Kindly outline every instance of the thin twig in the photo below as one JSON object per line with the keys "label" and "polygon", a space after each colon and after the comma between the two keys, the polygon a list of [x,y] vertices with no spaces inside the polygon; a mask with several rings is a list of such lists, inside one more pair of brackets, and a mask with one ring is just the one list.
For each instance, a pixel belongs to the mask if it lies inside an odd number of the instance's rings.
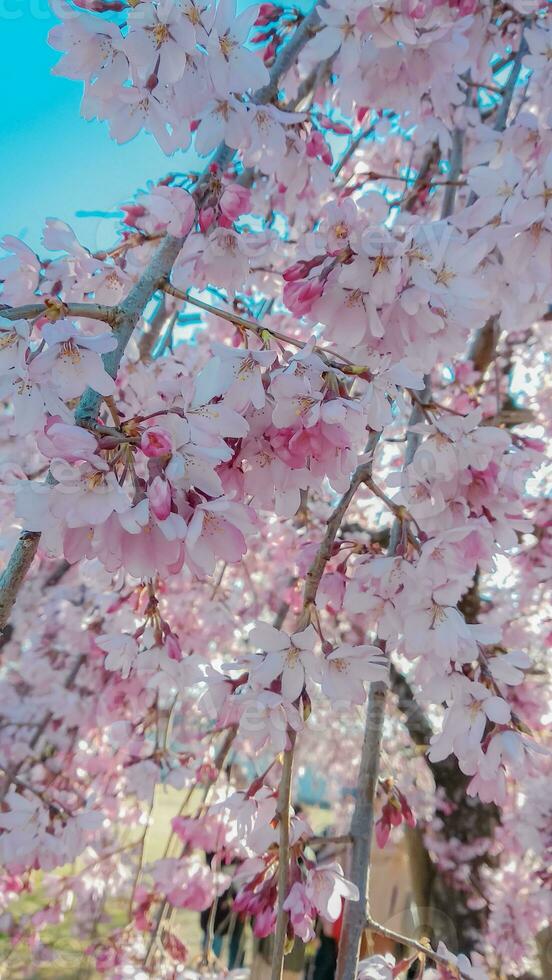
{"label": "thin twig", "polygon": [[28,304],[18,307],[0,306],[0,316],[11,321],[22,319],[33,319],[44,314],[48,317],[55,309],[56,315],[51,319],[60,319],[64,317],[80,317],[104,321],[112,326],[116,326],[120,309],[116,306],[109,306],[98,304],[74,303],[65,303],[61,301],[53,300],[49,303]]}
{"label": "thin twig", "polygon": [[461,971],[459,967],[454,964],[446,957],[433,951],[431,948],[418,941],[394,931],[376,922],[369,915],[365,921],[366,927],[370,930],[401,945],[415,950],[429,959],[448,968],[448,970],[454,973],[463,980],[470,980],[469,976]]}
{"label": "thin twig", "polygon": [[[17,777],[25,762],[27,757],[25,756],[14,766],[6,770],[6,776],[0,792],[0,804],[4,801],[14,778]],[[29,743],[29,749],[34,749],[53,717],[53,712],[49,711],[37,726],[34,734]],[[87,658],[83,653],[75,661],[64,682],[63,686],[66,690],[70,690],[75,680],[77,675]]]}

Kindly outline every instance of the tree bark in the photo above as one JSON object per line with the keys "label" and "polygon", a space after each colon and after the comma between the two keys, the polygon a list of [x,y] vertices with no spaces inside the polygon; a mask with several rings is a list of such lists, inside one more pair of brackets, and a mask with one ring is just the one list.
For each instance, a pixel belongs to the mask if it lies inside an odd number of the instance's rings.
{"label": "tree bark", "polygon": [[347,902],[339,945],[339,951],[336,975],[337,980],[355,980],[359,957],[361,939],[369,913],[370,861],[374,821],[374,809],[378,775],[386,695],[386,685],[373,682],[370,686],[365,732],[357,785],[357,797],[354,814],[351,825],[353,877],[359,888],[359,902]]}

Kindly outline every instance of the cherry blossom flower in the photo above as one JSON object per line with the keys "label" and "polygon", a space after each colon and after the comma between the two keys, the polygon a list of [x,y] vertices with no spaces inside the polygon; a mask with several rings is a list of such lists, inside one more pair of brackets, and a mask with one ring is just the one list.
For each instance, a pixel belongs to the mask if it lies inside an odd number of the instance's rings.
{"label": "cherry blossom flower", "polygon": [[470,186],[480,199],[473,207],[466,212],[466,219],[471,210],[477,212],[471,216],[469,220],[474,222],[473,226],[485,224],[501,214],[506,221],[513,212],[513,207],[520,199],[520,184],[523,172],[520,163],[513,154],[508,154],[501,166],[497,168],[491,168],[487,166],[480,166],[475,168],[470,172],[469,179]]}
{"label": "cherry blossom flower", "polygon": [[84,78],[93,83],[94,91],[108,95],[125,82],[128,72],[128,62],[123,50],[123,39],[119,26],[103,19],[100,23],[92,14],[77,12],[62,0],[55,0],[53,6],[56,15],[62,19],[62,23],[51,28],[48,37],[49,44],[56,50],[66,52],[52,71],[67,78],[79,79]]}
{"label": "cherry blossom flower", "polygon": [[321,662],[321,685],[323,693],[333,701],[343,701],[361,705],[365,700],[364,681],[388,681],[388,661],[379,648],[369,645],[353,646],[349,644],[344,644],[331,651]]}
{"label": "cherry blossom flower", "polygon": [[169,120],[168,106],[158,85],[153,92],[138,83],[131,86],[126,86],[117,91],[117,102],[111,105],[108,117],[100,102],[89,95],[85,97],[85,118],[109,118],[109,128],[111,137],[121,144],[132,139],[143,129],[154,135],[164,152],[171,155],[177,148],[187,149],[192,139],[186,120],[182,120],[169,131],[167,127]]}
{"label": "cherry blossom flower", "polygon": [[542,70],[549,70],[552,62],[552,44],[549,31],[538,26],[526,30],[525,35],[530,53],[523,61],[530,68],[537,71]]}
{"label": "cherry blossom flower", "polygon": [[305,886],[299,882],[294,882],[284,902],[284,907],[289,913],[292,927],[295,935],[299,936],[305,943],[313,939],[315,934],[314,929],[314,921],[316,914],[316,910],[307,896]]}
{"label": "cherry blossom flower", "polygon": [[94,336],[86,336],[68,321],[59,321],[53,324],[46,324],[43,329],[43,335],[49,347],[36,358],[41,371],[51,371],[56,386],[64,399],[79,397],[88,386],[103,395],[112,395],[115,391],[114,381],[105,371],[100,355],[116,349],[117,341],[114,336],[106,333]]}
{"label": "cherry blossom flower", "polygon": [[275,361],[275,353],[271,351],[240,350],[220,345],[214,345],[214,355],[196,381],[195,400],[204,404],[217,395],[225,395],[225,404],[239,412],[246,408],[251,403],[257,410],[264,406],[266,397],[261,375],[261,369],[269,366]]}
{"label": "cherry blossom flower", "polygon": [[0,317],[0,373],[4,374],[15,368],[17,364],[23,364],[26,352],[29,344],[30,330],[26,320],[11,321]]}
{"label": "cherry blossom flower", "polygon": [[72,414],[60,397],[58,390],[54,388],[48,363],[41,359],[43,355],[40,355],[27,364],[19,363],[13,368],[8,370],[0,380],[0,397],[9,399],[14,411],[13,427],[16,434],[23,435],[43,428],[46,412],[70,422]]}
{"label": "cherry blossom flower", "polygon": [[65,522],[68,527],[85,527],[103,523],[113,512],[121,513],[129,508],[129,502],[127,494],[119,484],[114,473],[100,467],[100,461],[95,461],[93,466],[86,464],[79,466],[72,465],[64,460],[58,459],[52,461],[50,470],[58,485],[50,506],[51,512],[54,516]]}
{"label": "cherry blossom flower", "polygon": [[281,677],[281,688],[283,696],[290,701],[294,701],[300,694],[305,684],[306,674],[305,667],[312,662],[314,645],[316,641],[316,633],[312,624],[299,632],[290,635],[264,623],[258,623],[250,633],[250,641],[253,645],[263,649],[266,655],[262,663],[253,670],[256,682],[267,686],[277,677]]}
{"label": "cherry blossom flower", "polygon": [[177,237],[185,237],[194,224],[196,208],[192,196],[182,188],[159,185],[149,192],[137,197],[138,207],[143,208],[145,213],[137,217],[135,225],[150,234],[158,233],[162,231]]}
{"label": "cherry blossom flower", "polygon": [[359,962],[357,976],[359,980],[393,980],[394,976],[395,958],[389,953],[382,955],[375,955]]}
{"label": "cherry blossom flower", "polygon": [[321,11],[321,20],[325,26],[311,43],[311,49],[321,59],[327,58],[339,48],[340,53],[348,67],[351,71],[359,61],[361,33],[356,27],[354,13],[352,15],[343,10],[330,7]]}
{"label": "cherry blossom flower", "polygon": [[134,637],[124,633],[120,635],[102,635],[97,638],[96,642],[99,647],[107,653],[104,663],[106,669],[119,671],[123,678],[128,678],[138,652],[138,645]]}
{"label": "cherry blossom flower", "polygon": [[195,566],[208,573],[213,572],[217,557],[231,563],[239,561],[247,549],[245,535],[253,532],[251,514],[245,506],[222,497],[207,503],[199,504],[195,509],[188,527],[187,544],[187,554]]}
{"label": "cherry blossom flower", "polygon": [[223,141],[227,142],[231,139],[242,116],[245,116],[246,109],[234,96],[223,97],[221,95],[209,101],[203,112],[196,131],[195,140],[195,147],[197,152],[205,156],[209,154]]}
{"label": "cherry blossom flower", "polygon": [[302,725],[298,710],[280,695],[270,691],[251,691],[239,696],[238,706],[240,711],[239,728],[241,733],[255,749],[260,749],[268,742],[271,750],[275,753],[279,753],[289,747],[289,737],[288,732],[289,726],[297,732],[301,729]]}
{"label": "cherry blossom flower", "polygon": [[465,976],[471,980],[487,980],[488,975],[486,970],[472,962],[477,958],[477,954],[470,958],[462,954],[457,956],[450,952],[442,940],[437,945],[436,951],[439,955],[447,958],[450,962],[453,969],[455,968]]}
{"label": "cherry blossom flower", "polygon": [[258,8],[251,6],[237,15],[235,0],[219,0],[215,16],[206,45],[209,57],[208,64],[213,83],[218,93],[225,94],[231,91],[245,91],[250,88],[255,90],[269,82],[269,74],[259,57],[244,46],[251,28],[256,18]]}
{"label": "cherry blossom flower", "polygon": [[305,894],[320,915],[332,922],[339,918],[342,908],[342,900],[359,901],[359,892],[356,886],[345,878],[341,866],[335,862],[324,864],[308,870],[305,887]]}
{"label": "cherry blossom flower", "polygon": [[33,301],[35,292],[39,285],[41,266],[36,254],[23,242],[12,236],[4,236],[0,242],[1,247],[10,254],[0,259],[0,279],[3,284],[2,292],[3,302],[16,306]]}
{"label": "cherry blossom flower", "polygon": [[160,82],[170,84],[178,81],[183,76],[185,65],[185,54],[194,51],[196,39],[195,32],[189,17],[185,16],[180,6],[171,0],[160,0],[155,6],[148,4],[140,4],[131,11],[128,17],[129,30],[124,43],[124,49],[129,59],[145,82],[154,72]]}
{"label": "cherry blossom flower", "polygon": [[96,455],[98,444],[94,435],[81,427],[63,422],[59,417],[51,416],[46,422],[43,433],[39,433],[37,440],[38,446],[43,454],[52,460],[56,458],[64,460],[69,463],[86,460],[93,465],[99,461]]}

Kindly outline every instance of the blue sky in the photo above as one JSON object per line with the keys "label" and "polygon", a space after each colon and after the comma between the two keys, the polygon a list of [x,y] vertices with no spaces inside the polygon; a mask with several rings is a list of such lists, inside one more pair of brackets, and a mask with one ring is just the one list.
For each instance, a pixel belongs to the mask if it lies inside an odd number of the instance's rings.
{"label": "blue sky", "polygon": [[39,247],[44,217],[58,217],[70,223],[85,244],[93,248],[106,247],[113,239],[111,228],[114,223],[97,217],[75,218],[76,211],[113,211],[118,203],[130,199],[136,188],[144,186],[147,179],[159,177],[172,170],[183,168],[183,154],[167,159],[151,136],[144,134],[124,146],[118,146],[109,136],[106,124],[82,120],[79,113],[82,84],[50,74],[59,54],[47,45],[47,32],[56,20],[47,8],[47,0],[0,0],[0,28],[2,39],[2,77],[0,217],[0,235],[9,234],[24,238],[34,249]]}

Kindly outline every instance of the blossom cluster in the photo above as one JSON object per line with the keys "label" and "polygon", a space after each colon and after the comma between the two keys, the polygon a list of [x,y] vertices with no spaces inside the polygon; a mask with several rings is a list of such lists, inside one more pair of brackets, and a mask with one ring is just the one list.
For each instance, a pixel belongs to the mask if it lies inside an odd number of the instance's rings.
{"label": "blossom cluster", "polygon": [[[55,72],[84,82],[83,115],[106,120],[119,143],[146,129],[168,154],[191,147],[207,160],[204,173],[169,173],[125,202],[112,249],[94,251],[62,220],[46,221],[43,257],[12,235],[2,239],[0,341],[2,551],[13,557],[0,581],[0,609],[12,614],[1,640],[2,753],[0,922],[14,945],[48,956],[45,928],[72,915],[98,971],[116,979],[140,970],[171,977],[192,955],[173,924],[183,911],[204,912],[231,893],[233,917],[250,924],[255,935],[312,941],[319,918],[333,924],[360,898],[363,871],[342,857],[356,831],[350,812],[363,803],[353,775],[363,759],[363,705],[385,692],[387,710],[380,774],[373,768],[375,841],[380,848],[400,847],[402,829],[415,827],[458,934],[458,955],[435,941],[436,969],[479,979],[497,964],[520,976],[549,915],[550,810],[541,775],[550,768],[545,729],[549,685],[542,622],[550,620],[551,521],[544,460],[550,445],[548,308],[552,305],[552,145],[550,107],[552,30],[539,3],[329,2],[308,13],[270,3],[237,11],[233,2],[93,0],[74,7],[59,1],[49,43],[62,55]],[[315,836],[288,767],[295,755],[297,774],[317,776],[332,807],[333,831]],[[147,861],[148,832],[161,794],[179,795],[164,855]],[[129,921],[99,938],[95,926],[112,895],[125,898]],[[362,980],[397,975],[390,953],[357,964]],[[30,892],[38,904],[32,915],[21,910],[20,896]],[[523,891],[523,914],[511,899]]]}

